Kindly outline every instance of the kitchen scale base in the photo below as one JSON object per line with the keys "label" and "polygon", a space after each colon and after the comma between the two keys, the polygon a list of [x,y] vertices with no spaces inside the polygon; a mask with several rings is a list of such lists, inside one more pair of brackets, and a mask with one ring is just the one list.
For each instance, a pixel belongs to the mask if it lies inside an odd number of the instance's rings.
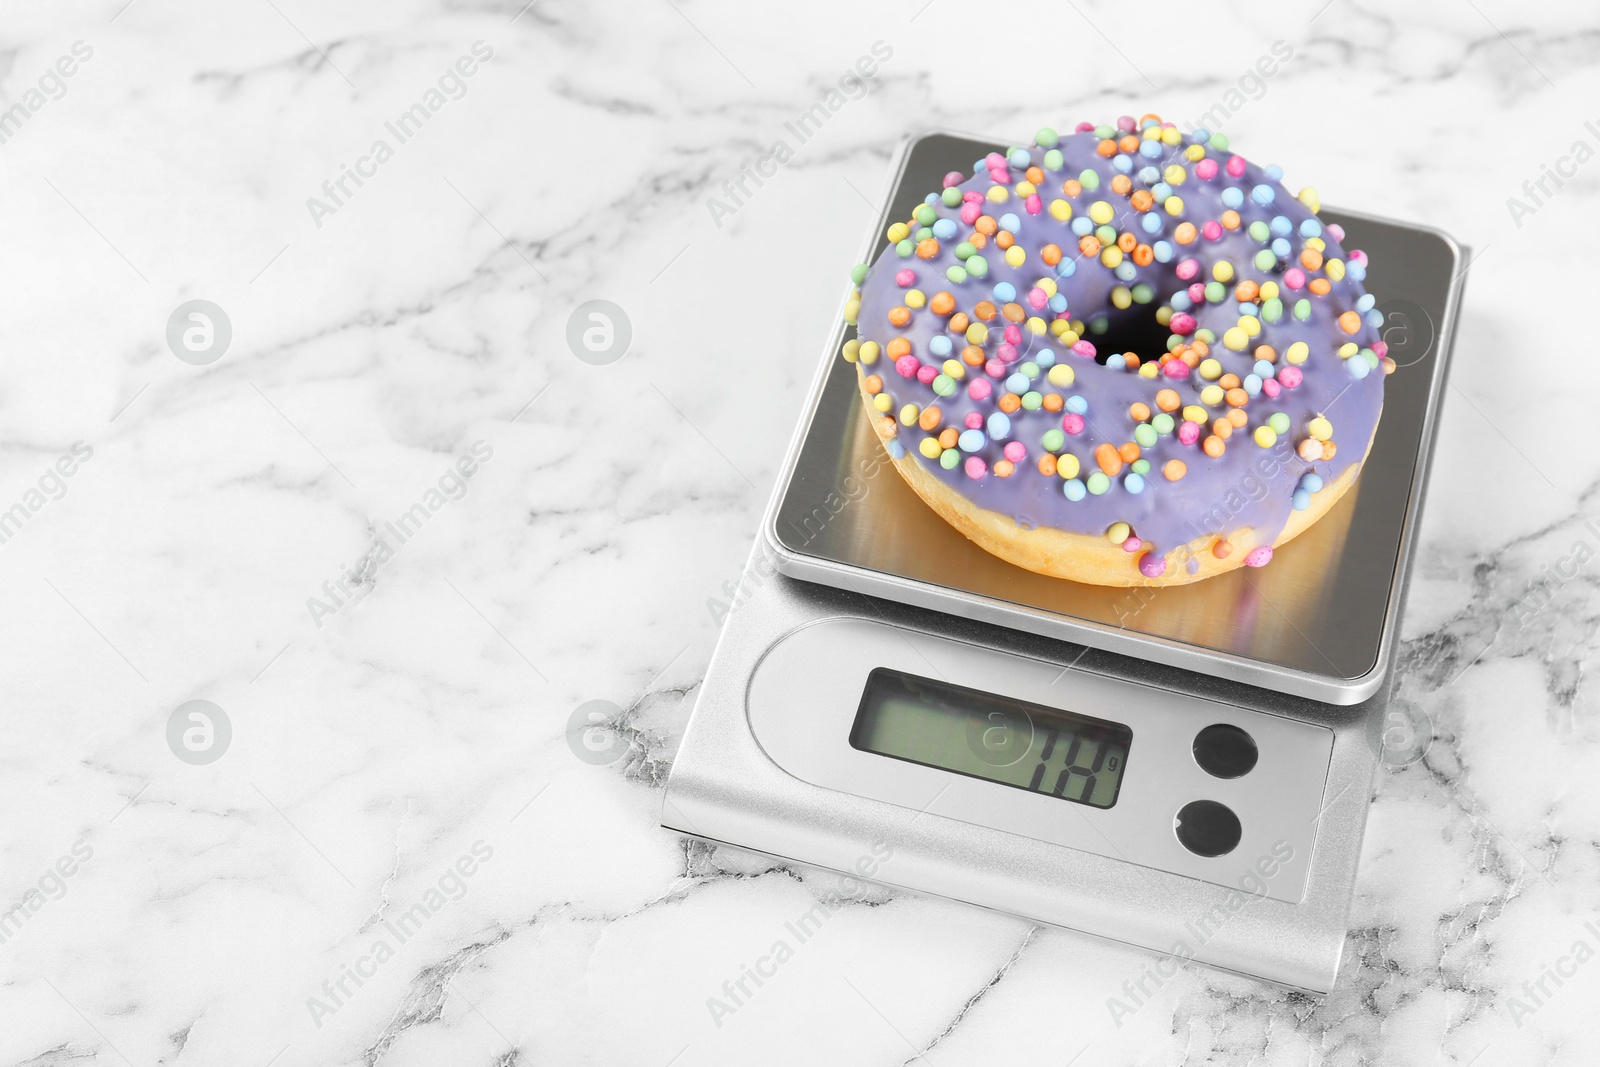
{"label": "kitchen scale base", "polygon": [[[670,776],[660,822],[670,829],[862,878],[862,862],[892,852],[866,880],[937,895],[1237,972],[1301,991],[1327,993],[1337,974],[1383,723],[1381,698],[1343,708],[1200,678],[1187,672],[792,579],[776,572],[762,545],[742,587],[747,593],[723,632]],[[1091,821],[1103,811],[850,749],[842,737],[813,730],[835,757],[852,755],[916,773],[895,798],[864,797],[839,781],[819,785],[833,761],[826,751],[801,767],[780,765],[766,746],[777,746],[793,762],[796,730],[782,731],[783,719],[802,727],[837,717],[811,698],[812,684],[783,663],[775,677],[763,678],[777,648],[840,624],[881,628],[890,660],[937,677],[922,657],[952,640],[1032,667],[1028,697],[1056,690],[1055,704],[1076,711],[1090,685],[1157,701],[1177,697],[1210,705],[1173,739],[1181,745],[1210,725],[1260,716],[1318,734],[1321,765],[1286,798],[1275,830],[1214,859],[1189,855],[1169,836],[1171,814],[1164,812],[1125,835],[1104,839]],[[972,800],[973,789],[1033,803],[1029,812],[1003,814]],[[1136,728],[1119,810],[1130,801],[1147,737]],[[1142,865],[1118,854],[1138,851],[1183,872]],[[1153,791],[1149,807],[1183,800],[1167,788]],[[1233,798],[1230,791],[1200,787],[1191,799]],[[1195,768],[1177,788],[1199,785],[1205,775]],[[830,675],[829,664],[809,661],[816,680]],[[1062,835],[1077,836],[1077,847],[1058,843]],[[1015,815],[1011,831],[993,824]],[[1013,684],[990,683],[1016,697]],[[849,768],[831,768],[851,782]]]}

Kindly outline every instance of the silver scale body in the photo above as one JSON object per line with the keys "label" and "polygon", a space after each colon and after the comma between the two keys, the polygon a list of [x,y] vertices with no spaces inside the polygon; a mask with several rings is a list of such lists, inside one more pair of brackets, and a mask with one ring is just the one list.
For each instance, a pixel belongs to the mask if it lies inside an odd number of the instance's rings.
{"label": "silver scale body", "polygon": [[[670,775],[661,824],[686,834],[852,874],[880,841],[893,845],[892,859],[871,871],[874,880],[1185,958],[1311,993],[1328,993],[1338,972],[1374,773],[1380,761],[1395,639],[1458,305],[1464,250],[1441,232],[1325,209],[1373,259],[1367,287],[1385,299],[1399,371],[1388,379],[1380,434],[1356,490],[1262,571],[1232,573],[1179,589],[1133,592],[1081,586],[1028,574],[987,555],[935,518],[884,463],[856,393],[854,370],[837,357],[844,329],[833,335]],[[1117,804],[1105,810],[855,749],[848,740],[868,672],[880,666],[1127,725],[1134,735]],[[905,146],[878,235],[952,171],[999,147],[976,138],[934,133]],[[1176,809],[1195,798],[1219,801],[1238,813],[1243,837],[1229,854],[1207,859],[1185,850],[1173,830]],[[1190,753],[1195,732],[1217,722],[1245,728],[1260,749],[1255,769],[1230,781],[1208,775]]]}

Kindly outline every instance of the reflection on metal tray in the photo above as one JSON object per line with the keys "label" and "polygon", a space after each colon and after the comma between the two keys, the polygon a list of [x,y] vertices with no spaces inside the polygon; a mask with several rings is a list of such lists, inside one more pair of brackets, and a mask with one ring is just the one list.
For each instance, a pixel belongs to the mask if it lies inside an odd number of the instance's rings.
{"label": "reflection on metal tray", "polygon": [[[1280,550],[1266,569],[1239,569],[1192,585],[1157,589],[1095,587],[1038,575],[989,555],[929,510],[886,463],[858,397],[854,368],[836,356],[846,334],[843,325],[829,340],[826,368],[802,437],[791,455],[783,491],[766,532],[784,574],[1336,704],[1350,704],[1370,696],[1382,681],[1403,586],[1414,517],[1418,513],[1457,310],[1463,249],[1441,232],[1326,208],[1322,217],[1345,226],[1346,246],[1370,253],[1368,287],[1389,319],[1384,332],[1399,368],[1385,382],[1385,406],[1371,454],[1358,483],[1319,523]],[[876,229],[881,236],[890,219],[905,218],[950,169],[968,171],[973,160],[1003,145],[937,133],[914,142],[903,159],[890,202]],[[869,262],[886,244],[880,235],[870,250]]]}

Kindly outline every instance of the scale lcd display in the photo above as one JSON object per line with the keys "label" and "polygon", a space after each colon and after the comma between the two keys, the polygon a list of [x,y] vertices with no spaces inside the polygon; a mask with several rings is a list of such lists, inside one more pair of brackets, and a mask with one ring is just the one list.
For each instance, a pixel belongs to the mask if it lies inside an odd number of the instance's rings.
{"label": "scale lcd display", "polygon": [[987,780],[1099,808],[1111,808],[1116,802],[1132,741],[1132,731],[1126,726],[882,668],[871,671],[849,739],[856,749]]}

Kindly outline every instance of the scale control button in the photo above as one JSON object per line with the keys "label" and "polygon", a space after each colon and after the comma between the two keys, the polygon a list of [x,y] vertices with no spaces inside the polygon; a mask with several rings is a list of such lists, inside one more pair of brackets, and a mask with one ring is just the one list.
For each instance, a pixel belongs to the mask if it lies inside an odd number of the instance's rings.
{"label": "scale control button", "polygon": [[1192,747],[1193,756],[1199,766],[1208,773],[1218,778],[1231,779],[1241,777],[1253,769],[1258,759],[1258,748],[1250,734],[1243,729],[1230,724],[1214,724],[1203,729],[1196,735]]}
{"label": "scale control button", "polygon": [[1226,854],[1233,850],[1241,839],[1242,829],[1239,819],[1231,809],[1220,803],[1208,800],[1198,800],[1185,805],[1177,814],[1174,821],[1175,833],[1180,843],[1190,851],[1204,857],[1214,857]]}

